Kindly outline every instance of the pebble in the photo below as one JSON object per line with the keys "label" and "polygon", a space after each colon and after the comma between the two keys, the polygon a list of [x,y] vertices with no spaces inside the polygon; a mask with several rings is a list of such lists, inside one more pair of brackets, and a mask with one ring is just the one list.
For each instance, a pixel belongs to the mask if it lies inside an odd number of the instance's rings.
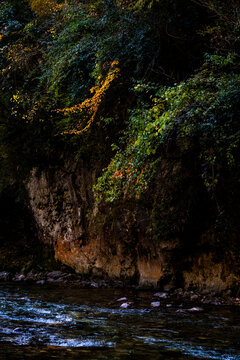
{"label": "pebble", "polygon": [[158,292],[153,295],[156,299],[157,298],[166,299],[168,296],[169,295],[165,292]]}
{"label": "pebble", "polygon": [[52,278],[48,278],[46,281],[49,283],[55,283],[56,281],[56,280]]}
{"label": "pebble", "polygon": [[126,302],[128,303],[122,303],[120,306],[120,308],[126,309],[131,306],[132,303],[130,302]]}
{"label": "pebble", "polygon": [[116,300],[118,302],[127,301],[127,298],[125,297],[123,297]]}
{"label": "pebble", "polygon": [[181,288],[179,288],[175,290],[174,293],[175,295],[179,296],[183,296],[183,289]]}
{"label": "pebble", "polygon": [[203,311],[203,309],[199,307],[194,307],[186,310],[189,312],[199,312]]}
{"label": "pebble", "polygon": [[209,299],[203,299],[200,301],[204,304],[210,304],[211,302],[211,300]]}
{"label": "pebble", "polygon": [[16,279],[16,281],[21,281],[25,280],[25,276],[23,275],[19,275]]}
{"label": "pebble", "polygon": [[151,306],[154,307],[160,307],[160,302],[158,301],[154,302],[151,302]]}
{"label": "pebble", "polygon": [[40,280],[35,283],[39,285],[44,285],[45,284],[45,280]]}
{"label": "pebble", "polygon": [[47,273],[47,277],[51,278],[56,279],[62,276],[63,275],[61,271],[54,271]]}
{"label": "pebble", "polygon": [[221,305],[221,302],[217,300],[213,301],[210,303],[213,305]]}
{"label": "pebble", "polygon": [[20,276],[20,274],[16,274],[14,278],[12,280],[17,282],[24,281],[25,280],[25,276],[21,274]]}
{"label": "pebble", "polygon": [[90,287],[93,288],[97,288],[100,286],[95,282],[91,282]]}
{"label": "pebble", "polygon": [[0,272],[0,281],[9,281],[11,278],[11,276],[9,272],[8,272],[2,271],[4,272]]}

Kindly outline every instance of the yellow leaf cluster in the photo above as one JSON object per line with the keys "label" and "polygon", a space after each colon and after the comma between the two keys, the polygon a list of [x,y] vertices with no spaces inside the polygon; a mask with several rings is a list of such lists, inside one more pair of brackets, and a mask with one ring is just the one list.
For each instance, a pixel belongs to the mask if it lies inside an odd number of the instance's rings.
{"label": "yellow leaf cluster", "polygon": [[62,6],[61,4],[57,4],[57,0],[29,0],[30,5],[32,9],[38,16],[42,16],[51,14],[53,12],[57,12]]}
{"label": "yellow leaf cluster", "polygon": [[100,105],[103,99],[113,80],[117,78],[120,74],[120,70],[117,66],[119,62],[115,59],[111,64],[109,70],[105,79],[101,81],[101,77],[98,78],[99,82],[98,84],[90,89],[90,93],[94,95],[90,98],[88,98],[80,104],[74,106],[70,108],[66,108],[61,110],[57,110],[57,112],[62,112],[66,115],[69,114],[80,113],[78,112],[84,113],[83,120],[88,120],[86,126],[82,129],[82,121],[79,122],[74,130],[67,131],[62,134],[73,134],[78,135],[88,130],[88,129],[94,120]]}
{"label": "yellow leaf cluster", "polygon": [[48,30],[48,31],[54,39],[55,35],[55,28],[53,27]]}

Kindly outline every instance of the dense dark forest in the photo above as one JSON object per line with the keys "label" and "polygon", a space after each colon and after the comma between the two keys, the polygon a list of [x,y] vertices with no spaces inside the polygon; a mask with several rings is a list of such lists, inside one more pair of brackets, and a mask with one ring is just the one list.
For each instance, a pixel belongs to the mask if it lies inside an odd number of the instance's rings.
{"label": "dense dark forest", "polygon": [[[1,192],[7,186],[24,178],[32,167],[55,163],[61,151],[71,152],[71,157],[104,158],[104,172],[100,174],[94,189],[99,200],[112,201],[121,198],[140,197],[156,174],[159,163],[164,156],[174,148],[183,155],[192,153],[199,167],[199,175],[214,199],[219,212],[224,211],[223,196],[231,197],[232,191],[227,183],[223,183],[223,176],[238,181],[239,112],[239,4],[235,1],[225,2],[214,0],[190,1],[84,1],[2,1],[0,9],[1,55]],[[221,190],[225,184],[224,195]]]}
{"label": "dense dark forest", "polygon": [[[191,252],[197,239],[204,233],[208,233],[207,239],[214,239],[212,245],[219,252],[226,248],[232,251],[231,257],[238,257],[240,198],[240,157],[239,153],[240,131],[240,6],[238,0],[112,0],[61,1],[53,0],[2,0],[0,5],[0,195],[4,210],[9,199],[15,203],[26,199],[25,188],[33,169],[59,171],[67,159],[77,168],[80,162],[94,168],[94,175],[88,185],[89,197],[87,201],[90,208],[111,209],[112,217],[116,216],[112,210],[139,207],[147,211],[148,217],[144,231],[154,244],[176,236],[184,241],[184,251]],[[85,224],[89,218],[87,213],[83,215]],[[140,224],[135,231],[142,232]]]}

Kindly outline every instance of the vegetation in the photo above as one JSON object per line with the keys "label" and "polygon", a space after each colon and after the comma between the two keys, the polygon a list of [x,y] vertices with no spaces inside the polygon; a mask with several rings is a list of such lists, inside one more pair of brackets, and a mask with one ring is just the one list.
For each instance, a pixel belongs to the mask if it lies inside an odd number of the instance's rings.
{"label": "vegetation", "polygon": [[93,190],[98,202],[112,202],[134,199],[141,200],[156,181],[161,163],[170,153],[175,153],[180,159],[190,153],[197,164],[197,172],[215,204],[217,213],[222,215],[231,202],[235,204],[236,192],[229,191],[229,186],[238,184],[239,173],[240,57],[240,7],[237,1],[201,0],[172,0],[167,2],[163,0],[87,0],[83,1],[31,0],[3,0],[0,5],[0,104],[0,191],[24,179],[33,166],[45,166],[50,163],[56,163],[56,151],[71,152],[76,159],[82,156],[99,159],[103,169],[100,173]]}

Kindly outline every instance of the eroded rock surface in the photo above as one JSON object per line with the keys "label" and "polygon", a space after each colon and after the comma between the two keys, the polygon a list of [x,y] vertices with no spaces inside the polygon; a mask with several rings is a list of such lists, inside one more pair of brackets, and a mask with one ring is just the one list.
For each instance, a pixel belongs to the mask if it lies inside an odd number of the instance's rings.
{"label": "eroded rock surface", "polygon": [[[63,167],[48,171],[33,170],[27,186],[31,206],[38,229],[39,237],[44,243],[53,245],[55,252],[55,258],[73,269],[79,274],[91,278],[120,280],[132,284],[138,284],[143,287],[157,287],[164,291],[170,291],[177,287],[202,291],[206,289],[218,291],[229,289],[238,289],[240,281],[239,261],[236,260],[238,255],[233,255],[234,250],[230,249],[228,253],[220,252],[221,244],[217,246],[214,236],[208,236],[204,214],[198,218],[198,208],[201,204],[201,194],[194,190],[192,175],[184,175],[186,179],[181,183],[182,193],[176,194],[176,199],[170,198],[169,194],[173,187],[169,179],[179,176],[182,170],[180,165],[173,164],[169,171],[163,163],[158,187],[154,190],[159,198],[155,211],[155,217],[161,221],[170,217],[170,223],[167,236],[163,226],[164,235],[161,239],[161,231],[156,242],[151,233],[151,223],[150,216],[153,211],[151,205],[136,203],[107,206],[99,208],[94,200],[91,189],[96,177],[96,172],[83,163],[73,166],[67,162]],[[188,199],[190,190],[197,193],[200,203],[192,205],[187,208],[182,198]],[[163,205],[158,203],[164,200],[166,205],[169,200],[169,208],[163,210]],[[181,214],[182,218],[173,221],[177,214]],[[176,222],[179,227],[174,228]]]}

